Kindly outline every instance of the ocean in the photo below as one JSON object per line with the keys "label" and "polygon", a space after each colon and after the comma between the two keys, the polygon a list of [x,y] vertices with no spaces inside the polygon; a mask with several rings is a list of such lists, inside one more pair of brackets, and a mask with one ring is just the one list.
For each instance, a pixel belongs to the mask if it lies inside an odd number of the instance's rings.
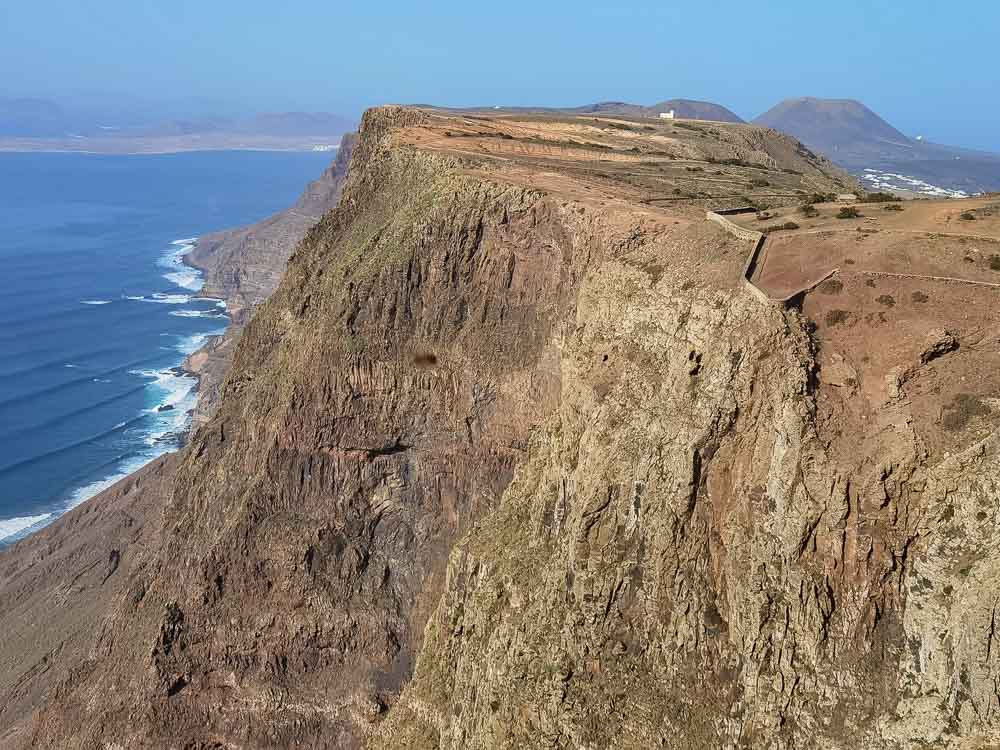
{"label": "ocean", "polygon": [[0,547],[25,536],[159,455],[179,447],[194,404],[196,381],[176,370],[185,356],[228,325],[223,302],[194,298],[202,283],[200,273],[183,265],[181,258],[199,234],[251,223],[292,204],[308,181],[317,178],[331,160],[330,153],[233,152],[128,156],[72,154],[0,153],[0,267],[4,273],[0,304]]}

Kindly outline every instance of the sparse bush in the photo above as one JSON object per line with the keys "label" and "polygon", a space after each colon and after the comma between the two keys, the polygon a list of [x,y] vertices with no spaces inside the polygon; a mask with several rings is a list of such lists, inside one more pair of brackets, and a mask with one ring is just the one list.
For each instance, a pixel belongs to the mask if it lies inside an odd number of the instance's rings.
{"label": "sparse bush", "polygon": [[990,257],[989,262],[989,268],[994,271],[1000,272],[1000,255],[995,254]]}
{"label": "sparse bush", "polygon": [[865,197],[865,202],[873,203],[886,202],[893,202],[898,200],[897,196],[886,192],[873,192],[867,194]]}
{"label": "sparse bush", "polygon": [[686,166],[686,171],[694,173],[695,172],[702,172],[704,171],[702,167],[694,166],[695,167],[689,166],[687,168]]}
{"label": "sparse bush", "polygon": [[853,219],[860,218],[861,214],[855,206],[843,206],[838,212],[836,216],[839,219]]}
{"label": "sparse bush", "polygon": [[893,211],[897,212],[900,211],[904,211],[903,206],[897,203],[892,203],[883,207],[883,211]]}
{"label": "sparse bush", "polygon": [[784,231],[790,231],[799,229],[799,225],[797,223],[789,221],[782,224],[773,225],[765,227],[761,230],[765,234],[773,232]]}
{"label": "sparse bush", "polygon": [[892,296],[887,294],[883,294],[876,298],[876,301],[880,304],[886,307],[893,307],[895,304],[895,300]]}
{"label": "sparse bush", "polygon": [[925,303],[929,301],[929,296],[921,291],[914,291],[911,296],[911,300],[915,303]]}
{"label": "sparse bush", "polygon": [[828,311],[825,317],[825,322],[828,327],[833,327],[846,322],[850,316],[850,312],[845,310],[836,309]]}
{"label": "sparse bush", "polygon": [[972,221],[976,220],[976,216],[970,211],[965,211],[960,215],[960,219],[967,221]]}
{"label": "sparse bush", "polygon": [[766,187],[770,186],[770,182],[767,180],[759,178],[754,178],[750,183],[752,187]]}
{"label": "sparse bush", "polygon": [[866,287],[872,288],[876,288],[876,283],[874,279],[869,278],[865,282]]}
{"label": "sparse bush", "polygon": [[836,199],[836,195],[832,193],[813,193],[807,202],[810,203],[821,203],[834,202]]}
{"label": "sparse bush", "polygon": [[799,208],[800,213],[801,213],[807,218],[814,218],[819,215],[819,211],[811,204],[805,204]]}

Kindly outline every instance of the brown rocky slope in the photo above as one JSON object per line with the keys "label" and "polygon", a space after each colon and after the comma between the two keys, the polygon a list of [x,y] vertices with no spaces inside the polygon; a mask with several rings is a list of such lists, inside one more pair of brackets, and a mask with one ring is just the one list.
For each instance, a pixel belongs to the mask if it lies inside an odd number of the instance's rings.
{"label": "brown rocky slope", "polygon": [[703,219],[705,208],[747,202],[788,205],[849,186],[843,175],[783,135],[742,125],[666,124],[595,117],[468,117],[386,107],[366,114],[341,202],[297,247],[277,294],[259,308],[242,337],[217,411],[180,456],[172,493],[140,562],[127,566],[86,653],[21,735],[35,748],[505,747],[900,747],[922,741],[970,748],[997,734],[992,607],[997,437],[982,410],[930,460],[905,397],[870,423],[844,418],[843,384],[824,377],[820,366],[835,337],[800,312],[762,304],[740,282],[748,245]]}

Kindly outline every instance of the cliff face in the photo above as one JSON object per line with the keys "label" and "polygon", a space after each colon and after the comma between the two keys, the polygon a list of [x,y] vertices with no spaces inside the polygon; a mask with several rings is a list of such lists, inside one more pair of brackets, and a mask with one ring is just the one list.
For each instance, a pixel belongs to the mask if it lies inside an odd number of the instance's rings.
{"label": "cliff face", "polygon": [[[743,287],[741,272],[750,246],[704,219],[704,208],[756,201],[779,206],[849,186],[844,176],[784,136],[744,126],[655,124],[589,117],[468,117],[386,107],[366,114],[341,201],[297,246],[278,291],[255,312],[239,343],[218,409],[179,457],[171,494],[140,563],[124,567],[91,644],[23,734],[34,747],[197,748],[795,747],[886,748],[996,734],[992,602],[997,445],[987,407],[944,438],[904,392],[958,367],[947,346],[913,365],[887,402],[871,395],[890,370],[887,357],[913,358],[909,349],[889,345],[846,368],[846,355],[871,336],[809,307],[790,311],[762,304]],[[966,363],[988,364],[994,342],[959,334]],[[858,327],[889,322],[858,309]]]}
{"label": "cliff face", "polygon": [[210,234],[200,238],[195,248],[185,260],[205,273],[204,295],[226,300],[231,323],[224,335],[214,338],[184,361],[184,368],[199,377],[198,401],[192,420],[192,432],[206,422],[218,407],[222,383],[231,365],[233,354],[242,330],[255,308],[275,291],[285,270],[289,256],[312,226],[339,202],[356,139],[356,134],[345,134],[334,162],[319,178],[308,185],[294,206],[248,227]]}
{"label": "cliff face", "polygon": [[279,285],[288,258],[295,247],[320,217],[335,206],[339,200],[355,141],[355,134],[348,134],[343,137],[334,162],[318,179],[308,185],[294,206],[251,226],[209,234],[200,238],[194,250],[185,259],[205,273],[204,295],[225,299],[235,322],[244,323],[252,309],[268,297]]}

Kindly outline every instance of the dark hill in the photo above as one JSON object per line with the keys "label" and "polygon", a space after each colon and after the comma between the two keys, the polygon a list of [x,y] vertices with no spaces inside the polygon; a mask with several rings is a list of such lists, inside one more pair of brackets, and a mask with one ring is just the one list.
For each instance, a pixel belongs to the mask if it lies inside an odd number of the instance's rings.
{"label": "dark hill", "polygon": [[972,193],[1000,189],[1000,155],[932,143],[908,137],[863,104],[855,100],[804,97],[785,100],[755,119],[754,124],[779,130],[797,138],[812,149],[823,153],[836,163],[855,174],[864,175],[866,169],[905,175],[944,188]]}

